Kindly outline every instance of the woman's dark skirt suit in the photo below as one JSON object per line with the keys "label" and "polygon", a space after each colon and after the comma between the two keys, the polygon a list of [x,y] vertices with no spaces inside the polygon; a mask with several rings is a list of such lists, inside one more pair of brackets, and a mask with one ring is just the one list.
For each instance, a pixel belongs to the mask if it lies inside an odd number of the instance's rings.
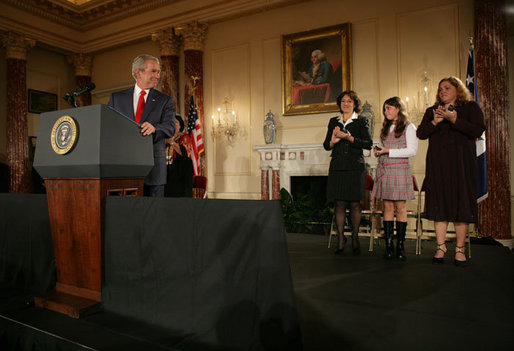
{"label": "woman's dark skirt suit", "polygon": [[[359,116],[350,123],[346,125],[346,128],[355,139],[353,143],[342,138],[332,149],[327,188],[327,199],[338,200],[353,202],[364,200],[365,182],[366,168],[363,155],[363,149],[371,150],[372,142],[369,126],[368,118]],[[338,126],[343,130],[343,126],[339,121],[339,117],[332,117],[329,122],[326,138],[323,144],[326,151],[330,150],[330,142],[334,128]]]}

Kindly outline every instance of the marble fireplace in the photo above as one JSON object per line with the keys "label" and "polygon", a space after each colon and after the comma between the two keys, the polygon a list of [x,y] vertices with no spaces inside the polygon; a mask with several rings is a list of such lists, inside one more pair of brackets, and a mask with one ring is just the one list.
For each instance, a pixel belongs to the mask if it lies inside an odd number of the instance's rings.
{"label": "marble fireplace", "polygon": [[[298,176],[327,176],[330,160],[330,153],[324,149],[321,143],[305,143],[288,145],[278,144],[256,145],[252,148],[260,153],[261,185],[261,200],[280,199],[280,189],[283,188],[291,192],[291,177]],[[376,168],[377,160],[368,150],[364,150],[364,154],[365,160],[369,167],[369,173],[373,175]]]}

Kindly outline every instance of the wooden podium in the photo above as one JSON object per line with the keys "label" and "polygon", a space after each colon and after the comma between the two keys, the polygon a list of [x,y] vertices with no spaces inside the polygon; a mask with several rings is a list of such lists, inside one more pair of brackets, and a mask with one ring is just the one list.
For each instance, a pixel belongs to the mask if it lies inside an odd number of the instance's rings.
{"label": "wooden podium", "polygon": [[35,299],[35,304],[76,318],[99,310],[101,306],[101,291],[104,274],[104,205],[106,196],[143,196],[143,180],[154,165],[152,137],[141,137],[138,124],[118,113],[106,105],[95,105],[86,107],[43,113],[40,119],[34,167],[45,181],[57,276],[56,290]]}

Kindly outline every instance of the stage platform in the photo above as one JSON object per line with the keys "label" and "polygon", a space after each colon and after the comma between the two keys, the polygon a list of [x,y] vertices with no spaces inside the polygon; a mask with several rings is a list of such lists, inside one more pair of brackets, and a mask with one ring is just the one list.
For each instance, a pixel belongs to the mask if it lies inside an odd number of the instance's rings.
{"label": "stage platform", "polygon": [[[473,244],[473,258],[466,268],[455,268],[450,260],[439,266],[432,265],[430,259],[434,246],[434,242],[425,242],[423,256],[414,256],[414,242],[408,241],[407,247],[409,254],[407,262],[386,261],[381,258],[382,246],[374,252],[365,252],[359,256],[336,256],[326,247],[327,237],[307,234],[287,234],[297,308],[303,340],[303,350],[502,350],[511,350],[514,345],[512,334],[514,327],[514,305],[512,297],[514,289],[514,255],[507,247]],[[103,312],[78,320],[50,311],[34,307],[30,303],[30,296],[3,289],[0,304],[0,329],[4,333],[14,330],[25,338],[36,338],[54,345],[56,350],[192,350],[180,347],[184,337],[169,330],[107,312]],[[208,346],[197,350],[211,350]]]}
{"label": "stage platform", "polygon": [[[297,307],[302,333],[304,350],[472,350],[514,350],[514,255],[512,251],[489,238],[472,240],[472,258],[466,268],[455,267],[453,263],[455,241],[448,243],[447,259],[443,265],[432,265],[431,259],[436,247],[435,241],[423,241],[422,255],[415,256],[415,240],[407,240],[406,247],[408,257],[406,262],[387,261],[382,258],[384,247],[383,240],[374,252],[365,251],[359,256],[351,256],[351,244],[346,249],[347,253],[343,256],[333,255],[333,249],[327,249],[328,237],[306,234],[288,234],[288,245]],[[370,241],[360,239],[362,247],[366,248]]]}
{"label": "stage platform", "polygon": [[[432,241],[424,241],[422,255],[415,256],[415,241],[407,241],[407,262],[384,261],[382,244],[373,252],[363,251],[360,256],[352,256],[348,247],[345,256],[336,255],[327,246],[328,236],[307,234],[283,234],[277,224],[276,202],[262,202],[200,200],[182,203],[180,209],[189,215],[169,215],[166,220],[189,231],[186,223],[197,223],[190,235],[167,233],[167,237],[153,236],[145,231],[130,231],[137,220],[122,213],[146,213],[150,207],[161,218],[165,212],[156,211],[154,201],[145,199],[126,202],[120,199],[111,200],[110,215],[123,218],[123,223],[113,222],[116,228],[108,227],[106,285],[103,292],[104,311],[78,319],[33,306],[34,291],[47,291],[53,277],[48,268],[48,234],[36,235],[34,228],[49,230],[44,224],[44,216],[36,216],[37,208],[44,205],[44,198],[38,198],[29,218],[21,216],[22,224],[7,241],[4,230],[12,231],[13,223],[0,220],[3,230],[0,240],[0,276],[5,278],[0,288],[0,350],[318,350],[511,350],[514,344],[511,336],[514,329],[514,253],[490,240],[476,241],[472,244],[473,256],[466,269],[453,266],[454,243],[448,243],[447,261],[442,265],[431,265],[431,258],[436,244]],[[236,214],[248,220],[238,227],[233,220],[228,226],[218,219]],[[12,261],[17,257],[24,258],[18,267],[6,266],[6,256]],[[7,212],[16,213],[15,206],[26,206],[18,197]],[[161,202],[164,207],[177,205],[174,200]],[[362,249],[368,247],[368,238],[361,238]],[[173,289],[179,279],[182,289]],[[205,241],[201,240],[207,233],[211,237]],[[207,225],[218,221],[222,226]],[[168,267],[162,267],[162,262],[169,262]],[[30,271],[35,276],[21,275]]]}

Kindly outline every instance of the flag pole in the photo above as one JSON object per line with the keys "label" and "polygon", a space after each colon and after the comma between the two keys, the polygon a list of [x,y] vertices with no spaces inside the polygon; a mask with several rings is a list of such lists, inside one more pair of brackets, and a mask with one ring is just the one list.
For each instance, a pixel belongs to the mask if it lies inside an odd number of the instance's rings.
{"label": "flag pole", "polygon": [[192,91],[192,95],[195,103],[195,107],[197,106],[196,103],[196,98],[197,84],[197,80],[201,79],[200,78],[196,76],[191,76],[191,78],[193,82]]}

